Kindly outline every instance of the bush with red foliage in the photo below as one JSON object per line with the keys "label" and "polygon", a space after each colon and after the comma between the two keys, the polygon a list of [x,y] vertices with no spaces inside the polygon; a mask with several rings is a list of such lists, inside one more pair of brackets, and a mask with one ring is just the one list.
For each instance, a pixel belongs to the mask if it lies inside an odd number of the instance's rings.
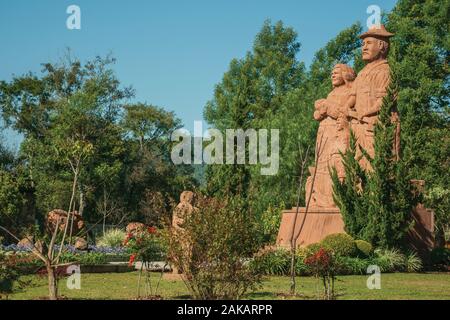
{"label": "bush with red foliage", "polygon": [[305,259],[304,263],[310,268],[312,272],[317,278],[321,278],[324,286],[324,298],[330,300],[335,298],[334,289],[334,284],[337,266],[334,254],[331,250],[321,247],[320,249],[313,253]]}

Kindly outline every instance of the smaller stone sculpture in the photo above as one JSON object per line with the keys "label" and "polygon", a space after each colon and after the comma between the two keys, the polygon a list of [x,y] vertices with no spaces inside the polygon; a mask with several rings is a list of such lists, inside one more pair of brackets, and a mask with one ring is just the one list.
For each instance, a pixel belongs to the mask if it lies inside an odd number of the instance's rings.
{"label": "smaller stone sculpture", "polygon": [[145,226],[143,223],[137,222],[132,222],[128,224],[126,228],[126,232],[129,234],[134,234],[139,232],[145,230]]}
{"label": "smaller stone sculpture", "polygon": [[180,229],[183,223],[184,223],[184,219],[187,215],[191,214],[194,210],[194,193],[190,191],[185,191],[181,193],[180,198],[180,202],[175,209],[173,214],[172,225],[175,229]]}
{"label": "smaller stone sculpture", "polygon": [[[180,196],[180,202],[174,210],[173,215],[172,221],[173,235],[177,240],[180,244],[183,249],[183,252],[186,257],[190,255],[190,249],[189,240],[187,235],[184,231],[183,225],[187,217],[196,211],[194,204],[195,200],[195,194],[191,191],[183,191]],[[178,270],[176,267],[172,267],[173,274],[180,274],[182,270]]]}
{"label": "smaller stone sculpture", "polygon": [[[46,224],[48,229],[50,233],[54,232],[57,224],[59,223],[58,229],[63,232],[65,231],[67,220],[68,214],[65,210],[55,209],[48,213],[47,218]],[[76,235],[81,232],[85,225],[84,221],[81,215],[77,211],[73,211],[69,216],[69,220],[68,233],[70,233],[70,228],[72,228],[71,235]],[[73,216],[73,224],[71,221]]]}

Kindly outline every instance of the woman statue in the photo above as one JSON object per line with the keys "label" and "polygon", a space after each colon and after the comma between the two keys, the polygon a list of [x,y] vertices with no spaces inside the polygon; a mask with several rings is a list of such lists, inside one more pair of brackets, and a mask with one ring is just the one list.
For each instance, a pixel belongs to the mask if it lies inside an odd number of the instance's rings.
{"label": "woman statue", "polygon": [[331,77],[333,89],[329,94],[326,99],[320,99],[315,102],[314,120],[320,121],[316,142],[316,156],[317,170],[313,167],[309,168],[311,175],[308,179],[306,186],[306,202],[308,202],[313,177],[315,171],[315,179],[310,202],[310,207],[336,207],[333,198],[333,187],[332,180],[330,175],[332,168],[336,168],[339,178],[343,180],[345,173],[340,153],[344,153],[348,147],[350,132],[345,110],[346,104],[351,94],[351,86],[356,77],[354,70],[350,66],[343,64],[337,64],[332,71]]}

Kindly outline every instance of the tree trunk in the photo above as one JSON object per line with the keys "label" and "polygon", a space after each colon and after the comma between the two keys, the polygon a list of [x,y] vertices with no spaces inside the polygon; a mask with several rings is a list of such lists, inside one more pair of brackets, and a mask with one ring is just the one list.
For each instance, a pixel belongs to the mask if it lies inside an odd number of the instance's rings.
{"label": "tree trunk", "polygon": [[106,187],[104,184],[103,189],[103,235],[105,235],[106,220],[107,212],[107,204],[106,191]]}
{"label": "tree trunk", "polygon": [[[75,205],[74,200],[75,202],[76,188],[76,187],[78,183],[78,174],[79,170],[78,167],[77,167],[74,173],[74,177],[73,181],[71,199],[70,198],[69,208],[67,216],[67,224],[64,233],[63,238],[62,245],[64,245],[64,239],[68,231],[69,231],[69,238],[68,242],[70,246],[72,239],[73,218],[74,219],[72,212],[73,210],[74,212]],[[69,221],[70,219],[70,229],[68,229]]]}
{"label": "tree trunk", "polygon": [[80,216],[83,216],[84,209],[85,205],[84,196],[84,192],[82,186],[80,186],[79,189],[80,196],[79,207],[79,212]]}
{"label": "tree trunk", "polygon": [[140,151],[141,155],[143,153],[144,143],[144,136],[140,136],[139,139],[140,147]]}
{"label": "tree trunk", "polygon": [[290,293],[291,295],[295,295],[296,287],[296,281],[295,276],[296,278],[295,262],[296,258],[295,251],[295,246],[292,246],[291,244],[291,262],[290,271],[291,280]]}
{"label": "tree trunk", "polygon": [[140,298],[140,290],[141,280],[143,269],[144,262],[142,260],[141,262],[141,267],[139,271],[138,283],[137,294],[137,298]]}
{"label": "tree trunk", "polygon": [[296,207],[296,211],[291,231],[291,236],[290,240],[291,248],[290,253],[291,251],[290,281],[291,282],[290,289],[290,294],[295,296],[296,288],[296,272],[295,268],[296,260],[296,245],[297,239],[294,235],[299,211],[300,201],[303,181],[304,171],[308,157],[309,151],[309,145],[308,147],[305,156],[302,160],[301,170],[299,180],[299,185],[297,197]]}
{"label": "tree trunk", "polygon": [[48,282],[49,296],[49,300],[57,300],[58,294],[58,287],[56,271],[54,267],[53,267],[49,264],[47,264],[46,268],[48,276]]}

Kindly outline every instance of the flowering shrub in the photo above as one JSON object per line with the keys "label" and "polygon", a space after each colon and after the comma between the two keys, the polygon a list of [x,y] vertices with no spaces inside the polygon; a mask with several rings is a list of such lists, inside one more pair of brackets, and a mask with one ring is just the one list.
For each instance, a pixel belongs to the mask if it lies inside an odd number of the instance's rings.
{"label": "flowering shrub", "polygon": [[144,263],[149,262],[161,261],[165,260],[166,253],[166,247],[164,243],[164,239],[155,227],[149,227],[143,230],[133,233],[128,233],[123,243],[124,246],[130,251],[131,255],[129,261],[130,267],[136,261],[140,261]]}
{"label": "flowering shrub", "polygon": [[323,247],[311,255],[306,258],[304,262],[309,267],[315,277],[322,279],[324,287],[324,297],[329,300],[334,299],[334,285],[336,270],[336,266],[334,253],[330,250]]}
{"label": "flowering shrub", "polygon": [[130,251],[129,266],[133,266],[136,261],[140,261],[141,265],[139,273],[137,296],[140,298],[141,279],[144,265],[145,265],[145,271],[146,275],[145,280],[146,284],[145,287],[146,297],[153,299],[161,299],[157,294],[159,286],[164,271],[163,267],[157,285],[152,287],[151,280],[151,272],[149,272],[149,267],[152,262],[165,261],[166,257],[167,247],[164,240],[167,239],[154,227],[147,227],[147,228],[130,233],[128,233],[123,243],[124,246]]}

